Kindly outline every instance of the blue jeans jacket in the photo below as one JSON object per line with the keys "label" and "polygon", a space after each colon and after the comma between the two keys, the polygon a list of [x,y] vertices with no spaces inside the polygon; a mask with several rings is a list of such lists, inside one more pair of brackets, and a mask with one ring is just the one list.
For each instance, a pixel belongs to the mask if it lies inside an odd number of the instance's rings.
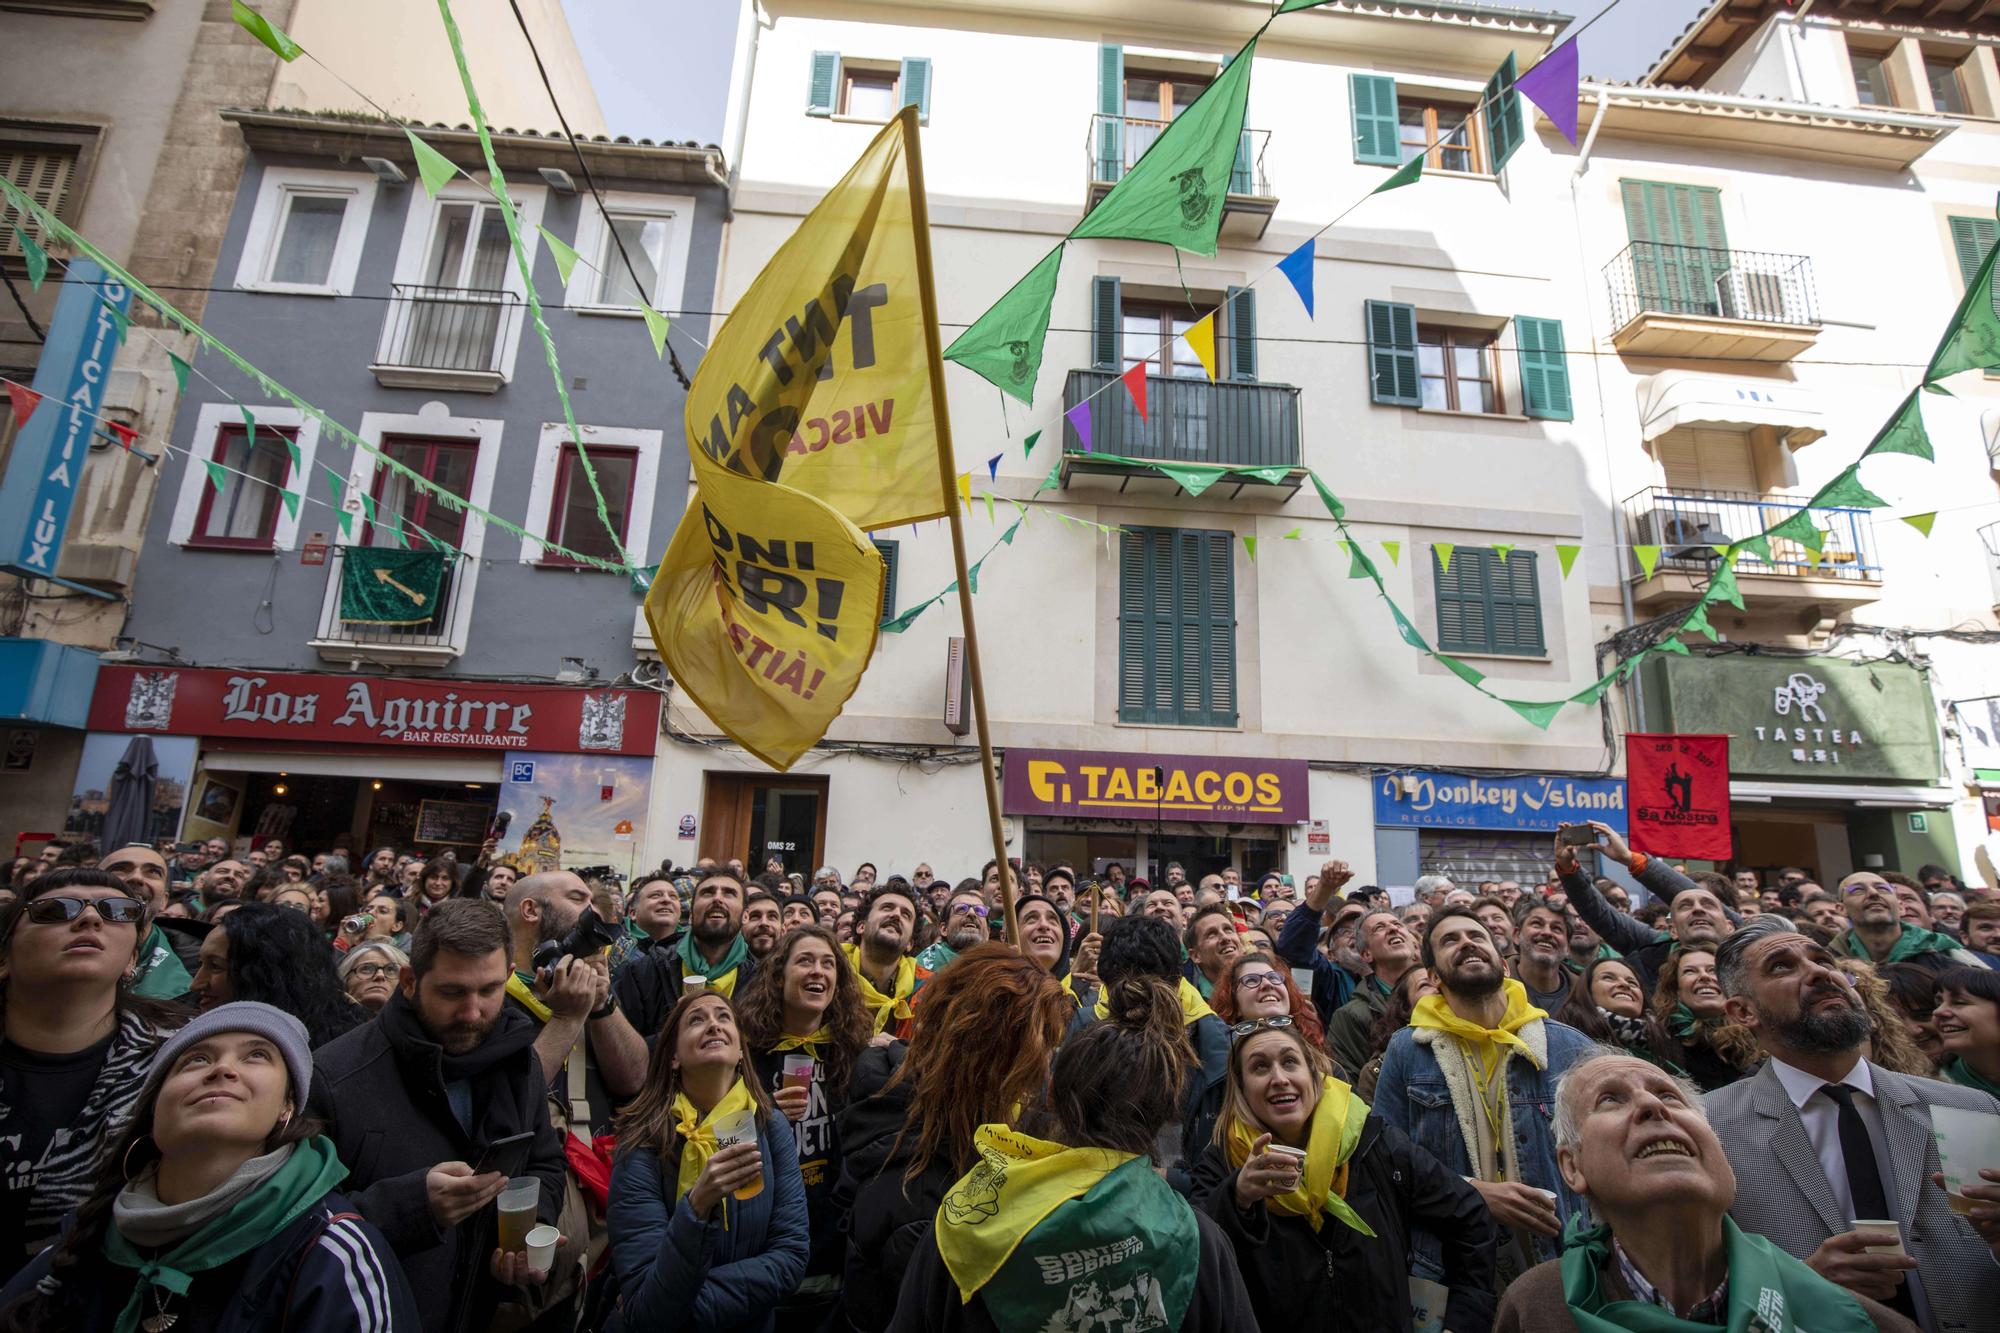
{"label": "blue jeans jacket", "polygon": [[[1407,1028],[1396,1034],[1384,1055],[1372,1109],[1463,1178],[1475,1173],[1453,1106],[1450,1091],[1435,1054]],[[1581,1032],[1550,1020],[1541,1021],[1548,1048],[1548,1069],[1538,1070],[1519,1056],[1508,1061],[1507,1080],[1517,1155],[1524,1185],[1555,1192],[1563,1224],[1584,1211],[1584,1202],[1568,1190],[1557,1167],[1553,1130],[1556,1083],[1570,1064],[1593,1045]],[[1437,1237],[1419,1230],[1411,1237],[1413,1275],[1442,1282],[1444,1273]],[[1558,1258],[1562,1249],[1558,1238],[1531,1236],[1532,1255],[1537,1262]],[[1501,1245],[1509,1244],[1508,1229],[1500,1226]]]}

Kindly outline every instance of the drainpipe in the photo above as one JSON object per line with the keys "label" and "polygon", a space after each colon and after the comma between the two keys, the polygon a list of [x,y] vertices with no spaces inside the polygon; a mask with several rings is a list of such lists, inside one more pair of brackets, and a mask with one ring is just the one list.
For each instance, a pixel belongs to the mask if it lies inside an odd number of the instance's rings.
{"label": "drainpipe", "polygon": [[748,112],[763,22],[758,7],[758,0],[742,0],[735,51],[731,69],[732,96],[724,127],[725,151],[727,155],[726,218],[733,221],[735,192],[740,180],[740,165],[747,134]]}

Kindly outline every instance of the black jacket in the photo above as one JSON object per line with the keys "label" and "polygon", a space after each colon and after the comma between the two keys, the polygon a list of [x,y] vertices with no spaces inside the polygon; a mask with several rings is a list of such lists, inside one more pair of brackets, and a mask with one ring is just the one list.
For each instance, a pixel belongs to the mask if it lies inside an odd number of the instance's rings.
{"label": "black jacket", "polygon": [[907,1047],[900,1041],[885,1047],[871,1047],[862,1053],[850,1082],[851,1100],[835,1126],[843,1156],[833,1201],[848,1240],[842,1292],[848,1325],[859,1333],[879,1333],[890,1325],[903,1277],[921,1250],[930,1249],[934,1215],[943,1197],[963,1173],[950,1162],[934,1162],[907,1186],[902,1178],[909,1163],[911,1142],[896,1143],[907,1121],[913,1084],[907,1082],[881,1092],[902,1061]]}
{"label": "black jacket", "polygon": [[[450,1160],[476,1164],[485,1145],[526,1132],[535,1135],[526,1171],[541,1180],[540,1220],[554,1223],[563,1201],[565,1162],[563,1141],[549,1123],[545,1080],[532,1048],[537,1026],[520,1013],[504,1005],[494,1030],[474,1053],[450,1058],[425,1034],[409,1001],[398,991],[376,1019],[317,1050],[307,1113],[327,1124],[326,1133],[351,1171],[342,1188],[359,1212],[393,1245],[416,1294],[421,1327],[427,1333],[485,1330],[508,1291],[490,1279],[489,1260],[497,1242],[495,1210],[490,1206],[450,1230],[440,1230],[429,1211],[425,1179],[430,1168]],[[470,1079],[473,1108],[470,1131],[461,1128],[449,1105],[446,1078]]]}
{"label": "black jacket", "polygon": [[[1593,879],[1580,867],[1563,877],[1563,888],[1575,912],[1608,945],[1619,952],[1636,973],[1647,996],[1656,992],[1658,973],[1676,944],[1670,936],[1613,907],[1598,890]],[[1680,892],[1695,887],[1694,882],[1660,857],[1650,858],[1635,880],[1668,907]],[[1735,925],[1743,919],[1725,903],[1724,914]]]}
{"label": "black jacket", "polygon": [[[996,1333],[997,1328],[980,1295],[965,1304],[935,1244],[928,1238],[903,1278],[890,1333]],[[1259,1319],[1225,1233],[1198,1209],[1195,1214],[1200,1240],[1199,1267],[1195,1290],[1179,1327],[1180,1333],[1259,1333]],[[1401,1328],[1408,1328],[1407,1315]]]}
{"label": "black jacket", "polygon": [[1336,1310],[1338,1327],[1360,1330],[1407,1330],[1410,1326],[1408,1235],[1419,1222],[1442,1238],[1449,1299],[1442,1326],[1454,1333],[1488,1333],[1495,1313],[1495,1231],[1490,1212],[1478,1194],[1433,1157],[1371,1111],[1351,1159],[1346,1200],[1377,1235],[1371,1240],[1329,1216],[1316,1234],[1306,1219],[1273,1214],[1260,1203],[1248,1213],[1237,1210],[1234,1191],[1236,1174],[1219,1146],[1211,1144],[1196,1166],[1196,1198],[1231,1241],[1260,1324],[1269,1330],[1324,1328]]}
{"label": "black jacket", "polygon": [[[650,1045],[682,994],[683,968],[679,954],[679,936],[674,936],[671,948],[663,941],[629,961],[619,973],[613,985],[614,993],[630,1024]],[[732,997],[741,996],[756,970],[757,959],[746,954],[734,982]]]}

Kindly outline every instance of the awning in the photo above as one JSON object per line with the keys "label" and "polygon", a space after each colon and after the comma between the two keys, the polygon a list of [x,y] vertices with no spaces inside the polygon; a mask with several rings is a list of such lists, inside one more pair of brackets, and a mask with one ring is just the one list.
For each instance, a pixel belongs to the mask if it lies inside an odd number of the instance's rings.
{"label": "awning", "polygon": [[1764,381],[1666,371],[1644,378],[1637,389],[1643,440],[1650,441],[1680,426],[1740,427],[1766,425],[1774,427],[1787,445],[1798,448],[1824,436],[1820,412],[1807,405],[1806,392],[1796,386],[1776,385]]}
{"label": "awning", "polygon": [[317,775],[426,781],[499,783],[503,777],[502,758],[496,754],[452,754],[412,755],[314,753],[290,751],[217,749],[205,747],[200,761],[207,770],[264,773],[284,772]]}
{"label": "awning", "polygon": [[1806,800],[1858,803],[1871,808],[1949,808],[1960,796],[1952,788],[1851,784],[1789,783],[1732,781],[1729,788],[1732,800],[1757,801],[1783,801]]}

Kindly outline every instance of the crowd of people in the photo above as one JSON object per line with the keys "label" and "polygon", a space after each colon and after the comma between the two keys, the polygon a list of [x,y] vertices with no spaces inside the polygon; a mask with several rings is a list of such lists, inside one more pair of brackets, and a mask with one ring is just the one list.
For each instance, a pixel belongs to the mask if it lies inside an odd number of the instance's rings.
{"label": "crowd of people", "polygon": [[1557,840],[1540,883],[1422,877],[1408,894],[1361,883],[1336,859],[1311,876],[1163,873],[990,862],[973,878],[823,867],[811,876],[707,860],[637,879],[522,870],[495,855],[299,854],[270,839],[239,860],[225,843],[58,849],[13,863],[0,890],[0,1332],[628,1330],[1081,1333],[1169,1330],[1910,1330],[1974,1333],[2000,1311],[2000,1162],[1941,1158],[1935,1112],[2000,1116],[2000,897],[1941,870],[1854,872],[1827,890],[1801,868],[1686,873],[1594,823],[1589,846]]}

